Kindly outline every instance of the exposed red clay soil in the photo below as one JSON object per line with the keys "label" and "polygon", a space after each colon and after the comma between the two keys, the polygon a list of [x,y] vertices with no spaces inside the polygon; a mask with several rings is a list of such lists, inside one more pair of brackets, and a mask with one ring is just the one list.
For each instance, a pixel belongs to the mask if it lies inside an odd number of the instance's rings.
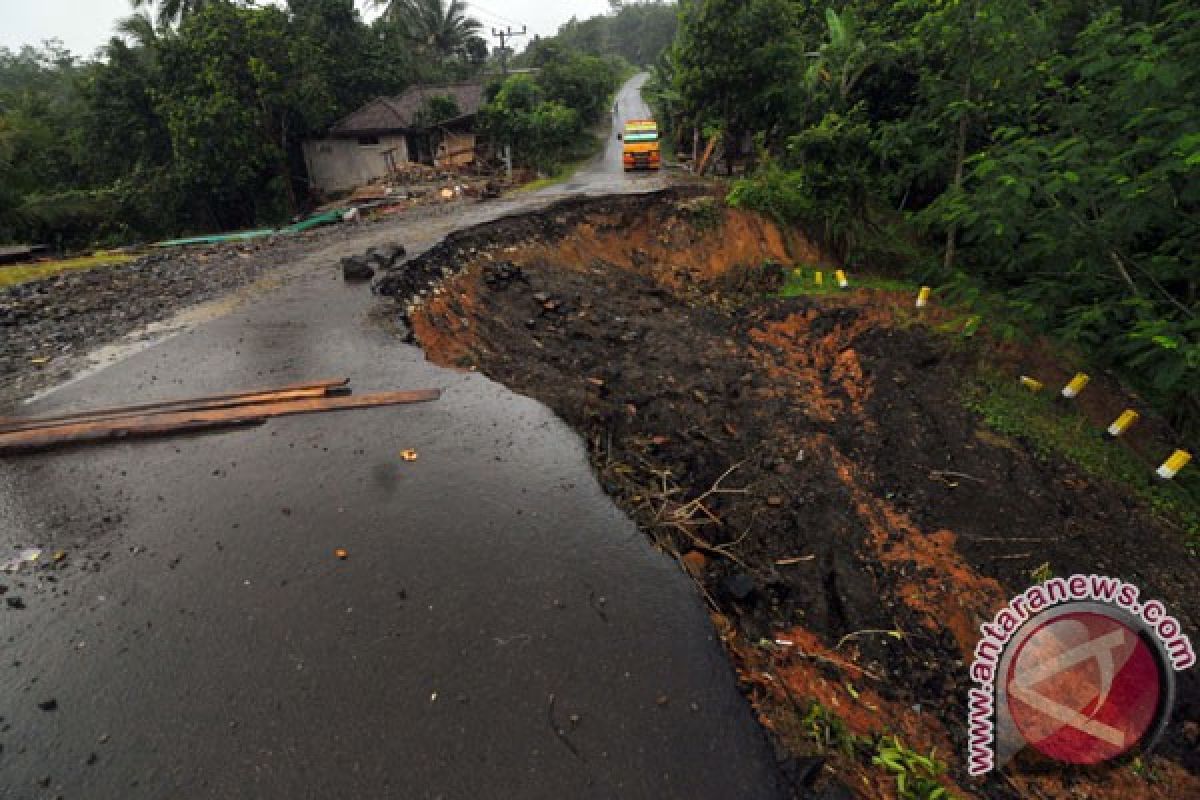
{"label": "exposed red clay soil", "polygon": [[[1035,457],[1024,444],[992,434],[961,404],[963,381],[984,363],[1011,369],[1030,356],[985,341],[953,346],[931,326],[953,314],[932,309],[920,318],[907,295],[861,289],[833,296],[782,299],[772,296],[790,260],[821,261],[821,253],[792,237],[790,256],[777,228],[754,215],[723,210],[706,197],[670,194],[568,202],[548,212],[503,220],[455,236],[380,285],[405,303],[413,337],[440,364],[473,368],[550,406],[584,437],[602,485],[660,547],[679,558],[714,610],[714,620],[761,721],[790,752],[798,797],[895,797],[895,781],[870,761],[872,736],[897,735],[913,750],[936,753],[951,767],[944,783],[958,796],[1063,798],[1200,797],[1200,689],[1194,672],[1182,674],[1174,722],[1158,751],[1145,762],[1153,780],[1124,764],[1073,769],[1026,760],[983,781],[967,777],[964,760],[970,659],[982,623],[1031,582],[1030,569],[1051,558],[1058,573],[1095,572],[1120,575],[1166,603],[1190,633],[1200,630],[1200,572],[1178,533],[1163,526],[1123,490],[1085,478],[1067,463]],[[816,702],[853,736],[841,744],[821,741],[805,718]],[[1101,418],[1130,402],[1113,384],[1098,380],[1087,409]]]}

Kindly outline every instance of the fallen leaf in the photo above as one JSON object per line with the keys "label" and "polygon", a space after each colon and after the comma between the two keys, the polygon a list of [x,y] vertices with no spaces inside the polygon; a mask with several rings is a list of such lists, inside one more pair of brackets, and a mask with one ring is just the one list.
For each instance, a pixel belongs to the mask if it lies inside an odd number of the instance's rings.
{"label": "fallen leaf", "polygon": [[413,462],[418,460],[418,455],[417,451],[409,449],[401,451],[400,455],[403,460],[407,462]]}

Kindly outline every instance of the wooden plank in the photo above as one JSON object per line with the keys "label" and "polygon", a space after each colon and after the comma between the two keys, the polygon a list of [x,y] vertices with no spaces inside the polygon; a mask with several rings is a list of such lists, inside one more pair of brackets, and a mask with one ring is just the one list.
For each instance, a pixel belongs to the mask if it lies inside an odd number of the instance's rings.
{"label": "wooden plank", "polygon": [[274,388],[267,388],[235,393],[106,409],[100,409],[39,418],[0,418],[0,433],[60,425],[89,420],[111,419],[142,415],[150,412],[200,410],[232,407],[266,402],[324,396],[331,390],[343,388],[349,383],[348,377],[320,381],[290,384]]}
{"label": "wooden plank", "polygon": [[406,404],[432,401],[440,397],[440,389],[427,389],[354,396],[303,398],[246,406],[201,410],[171,411],[107,420],[87,420],[68,425],[38,429],[0,433],[0,456],[39,451],[59,446],[95,442],[134,437],[163,435],[231,424],[242,425],[264,420],[271,417]]}
{"label": "wooden plank", "polygon": [[697,174],[702,177],[707,169],[708,163],[712,156],[718,142],[720,138],[720,134],[716,134],[710,139],[697,168]]}

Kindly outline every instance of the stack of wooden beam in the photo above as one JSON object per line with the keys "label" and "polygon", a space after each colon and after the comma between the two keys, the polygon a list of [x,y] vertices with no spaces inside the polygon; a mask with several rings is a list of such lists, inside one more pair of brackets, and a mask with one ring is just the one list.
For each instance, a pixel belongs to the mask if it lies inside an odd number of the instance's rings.
{"label": "stack of wooden beam", "polygon": [[38,451],[60,446],[139,437],[158,436],[261,424],[271,417],[432,401],[440,397],[440,389],[400,391],[353,396],[348,387],[349,379],[341,378],[215,396],[79,412],[44,418],[0,418],[0,456]]}

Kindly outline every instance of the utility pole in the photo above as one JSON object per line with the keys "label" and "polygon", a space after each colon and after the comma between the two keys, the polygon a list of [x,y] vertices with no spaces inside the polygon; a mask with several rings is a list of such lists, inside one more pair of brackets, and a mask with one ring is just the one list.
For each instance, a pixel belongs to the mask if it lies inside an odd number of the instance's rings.
{"label": "utility pole", "polygon": [[507,76],[508,72],[507,65],[508,49],[506,45],[506,40],[526,35],[527,29],[524,24],[520,31],[514,31],[510,25],[504,30],[492,29],[492,36],[500,39],[500,54],[502,70],[502,75]]}

